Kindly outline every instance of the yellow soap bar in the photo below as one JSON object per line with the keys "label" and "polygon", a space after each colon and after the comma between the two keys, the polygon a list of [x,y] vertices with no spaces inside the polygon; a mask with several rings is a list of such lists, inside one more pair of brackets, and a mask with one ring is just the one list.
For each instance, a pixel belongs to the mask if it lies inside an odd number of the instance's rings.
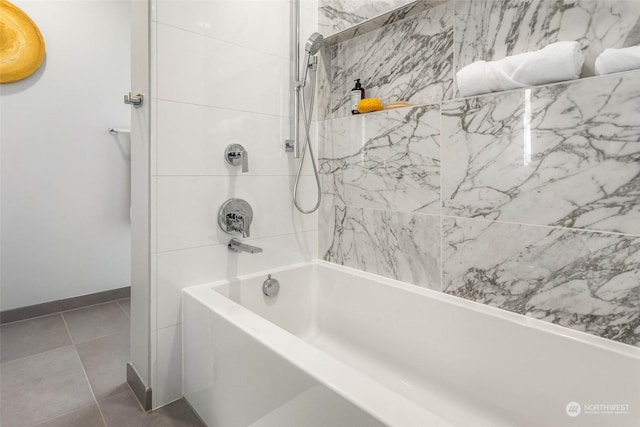
{"label": "yellow soap bar", "polygon": [[360,113],[365,113],[383,110],[383,104],[381,100],[377,98],[367,98],[363,99],[358,103],[357,108]]}

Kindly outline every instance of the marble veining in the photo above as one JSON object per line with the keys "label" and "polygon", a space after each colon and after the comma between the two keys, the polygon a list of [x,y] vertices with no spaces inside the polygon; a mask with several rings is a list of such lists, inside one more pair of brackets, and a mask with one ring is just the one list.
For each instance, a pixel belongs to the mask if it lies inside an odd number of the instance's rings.
{"label": "marble veining", "polygon": [[440,217],[421,214],[413,214],[335,206],[335,224],[333,236],[330,246],[324,253],[323,259],[332,262],[432,289],[440,290]]}
{"label": "marble veining", "polygon": [[595,59],[605,48],[631,46],[640,38],[638,27],[640,23],[640,2],[633,0],[483,0],[457,0],[455,10],[455,71],[477,60],[495,60],[511,55],[540,49],[548,44],[558,41],[574,40],[580,42],[585,56],[583,76],[593,76]]}
{"label": "marble veining", "polygon": [[338,30],[338,28],[344,28],[343,24],[334,28],[320,25],[320,32],[324,31],[325,36],[325,42],[332,45],[351,39],[378,29],[382,27],[407,18],[442,4],[451,0],[419,0],[406,3],[400,3],[395,8],[373,17],[342,30]]}
{"label": "marble veining", "polygon": [[319,31],[328,36],[346,29],[353,26],[361,23],[366,20],[377,16],[412,2],[415,0],[319,0]]}
{"label": "marble veining", "polygon": [[640,345],[640,237],[503,223],[489,221],[444,217],[443,222],[443,291],[454,295],[631,345]]}
{"label": "marble veining", "polygon": [[359,78],[366,90],[366,97],[378,97],[385,103],[396,101],[406,101],[416,104],[436,103],[446,98],[450,98],[453,92],[453,22],[452,4],[448,3],[433,8],[366,34],[324,49],[322,71],[319,75],[319,93],[324,94],[319,98],[318,112],[320,118],[330,118],[350,116],[350,92],[354,85],[354,80]]}
{"label": "marble veining", "polygon": [[589,79],[577,82],[449,102],[443,105],[443,131],[442,178],[444,213],[451,215],[515,222],[617,232],[640,235],[640,97],[640,72],[632,72]]}
{"label": "marble veining", "polygon": [[[455,0],[439,5],[433,0],[428,9],[385,17],[384,27],[374,21],[336,35],[323,47],[318,84],[319,151],[323,198],[319,216],[319,253],[326,260],[447,293],[631,345],[640,345],[640,71],[617,74],[457,100],[452,75],[461,67],[479,59],[490,60],[537,49],[559,40],[579,40],[586,58],[583,77],[592,76],[595,57],[606,48],[640,45],[640,0]],[[361,79],[369,97],[379,97],[386,103],[402,99],[421,106],[351,117],[348,95],[356,77]],[[356,3],[327,0],[323,3],[354,14],[343,21],[353,23],[372,14],[357,11]]]}
{"label": "marble veining", "polygon": [[320,144],[325,147],[332,147],[327,156],[320,158],[320,171],[328,177],[325,191],[338,199],[340,204],[351,206],[385,209],[407,212],[440,213],[440,110],[438,106],[427,106],[384,111],[372,114],[326,120],[320,124]]}

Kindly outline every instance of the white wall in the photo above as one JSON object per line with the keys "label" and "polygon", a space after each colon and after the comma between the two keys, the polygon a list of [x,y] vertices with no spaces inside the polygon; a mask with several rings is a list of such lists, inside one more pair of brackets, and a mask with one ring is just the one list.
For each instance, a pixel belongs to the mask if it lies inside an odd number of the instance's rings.
{"label": "white wall", "polygon": [[115,137],[106,132],[109,127],[129,127],[130,108],[123,105],[122,94],[129,90],[130,70],[130,3],[126,1],[48,1],[14,0],[16,4],[31,16],[43,33],[47,50],[46,61],[36,74],[20,82],[1,85],[1,90],[2,202],[2,310],[101,291],[129,285],[130,233],[129,213],[130,193],[128,136]]}
{"label": "white wall", "polygon": [[130,361],[147,388],[151,385],[151,330],[150,321],[151,287],[150,214],[150,130],[151,105],[150,98],[150,21],[150,6],[149,1],[132,1],[131,16],[136,25],[131,27],[131,85],[133,93],[142,93],[146,98],[141,108],[131,108],[131,127],[131,210],[132,214],[131,257],[131,314]]}
{"label": "white wall", "polygon": [[[296,162],[284,149],[284,140],[290,137],[291,111],[290,1],[286,0],[262,1],[158,1],[152,14],[152,86],[154,101],[152,112],[152,208],[152,306],[152,380],[154,408],[181,397],[181,329],[180,292],[183,287],[279,266],[317,257],[317,215],[304,216],[295,211],[290,198]],[[248,243],[264,248],[261,254],[233,254],[225,247],[231,236],[222,232],[216,222],[218,207],[230,197],[244,198],[253,206],[254,220]],[[249,152],[250,172],[243,175],[238,168],[227,165],[223,158],[224,148],[231,143],[242,143]],[[315,186],[309,167],[303,180],[304,205],[313,206]],[[304,8],[306,27],[303,35],[317,29],[317,3]]]}

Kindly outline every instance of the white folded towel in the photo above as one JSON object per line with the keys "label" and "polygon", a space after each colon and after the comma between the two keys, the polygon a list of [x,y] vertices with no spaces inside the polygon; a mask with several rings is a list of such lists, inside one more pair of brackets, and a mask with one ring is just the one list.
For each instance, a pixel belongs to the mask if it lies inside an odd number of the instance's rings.
{"label": "white folded towel", "polygon": [[597,75],[601,75],[632,70],[636,69],[640,69],[640,46],[634,46],[632,47],[617,49],[610,48],[603,51],[597,58],[595,62],[595,70]]}
{"label": "white folded towel", "polygon": [[584,61],[579,43],[574,41],[564,41],[551,44],[540,50],[507,57],[503,59],[489,62],[479,61],[464,67],[456,73],[458,88],[462,96],[472,96],[494,92],[575,79],[579,78]]}

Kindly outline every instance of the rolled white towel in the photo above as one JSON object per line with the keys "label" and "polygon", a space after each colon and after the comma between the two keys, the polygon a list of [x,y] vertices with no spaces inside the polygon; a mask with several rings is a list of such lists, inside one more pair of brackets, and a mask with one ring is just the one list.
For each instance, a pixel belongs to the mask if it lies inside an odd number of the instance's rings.
{"label": "rolled white towel", "polygon": [[551,44],[540,50],[507,57],[503,59],[489,62],[479,61],[464,67],[456,74],[458,87],[462,96],[472,96],[494,92],[575,79],[579,78],[584,61],[584,57],[578,42],[565,41]]}
{"label": "rolled white towel", "polygon": [[601,75],[633,70],[640,69],[640,46],[634,46],[632,47],[617,49],[610,48],[603,51],[597,58],[595,62],[595,70],[597,75]]}

